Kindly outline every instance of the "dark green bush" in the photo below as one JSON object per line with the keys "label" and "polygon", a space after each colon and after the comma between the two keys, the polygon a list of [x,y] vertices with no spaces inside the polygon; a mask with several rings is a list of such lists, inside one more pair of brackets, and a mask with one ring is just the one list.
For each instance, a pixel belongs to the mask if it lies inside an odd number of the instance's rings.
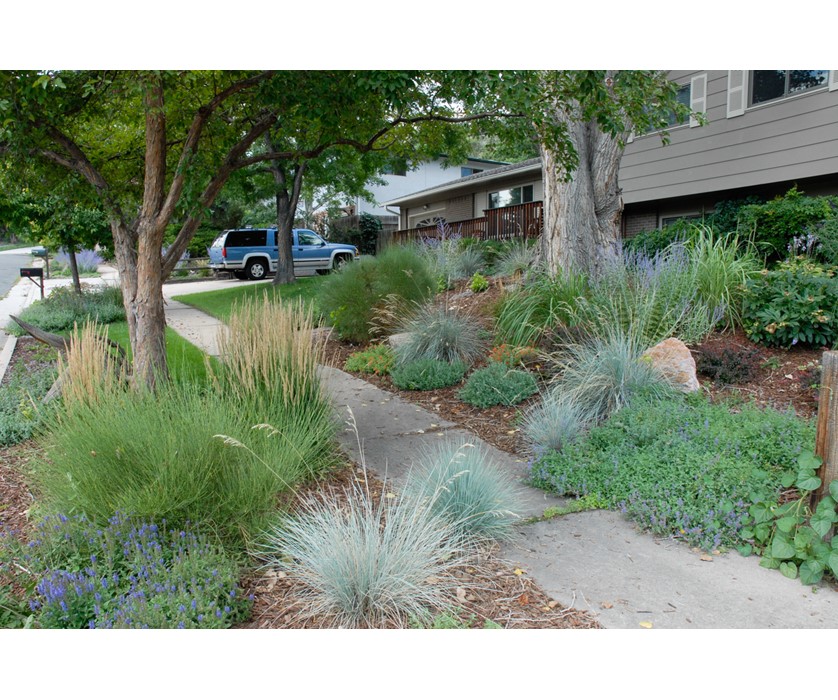
{"label": "dark green bush", "polygon": [[838,197],[807,197],[795,187],[783,196],[762,204],[745,206],[740,211],[740,220],[741,230],[750,235],[752,233],[754,242],[762,251],[772,259],[780,259],[786,255],[793,238],[805,235],[810,228],[825,220],[834,218],[838,209]]}
{"label": "dark green bush", "polygon": [[750,339],[765,345],[789,348],[799,343],[816,346],[832,346],[838,339],[838,321],[835,314],[838,309],[838,280],[835,276],[836,269],[819,265],[804,259],[796,259],[780,264],[776,270],[765,271],[760,277],[747,281],[743,310],[743,328]]}
{"label": "dark green bush", "polygon": [[684,242],[693,238],[696,234],[694,222],[682,219],[668,226],[639,233],[623,240],[623,247],[627,252],[644,254],[650,257],[675,242]]}
{"label": "dark green bush", "polygon": [[375,255],[377,251],[377,246],[379,235],[382,229],[382,224],[379,218],[369,214],[365,213],[360,216],[358,228],[345,229],[337,231],[332,235],[332,239],[336,242],[349,244],[357,247],[362,255]]}
{"label": "dark green bush", "polygon": [[477,370],[470,375],[464,387],[458,393],[459,398],[465,402],[480,408],[486,408],[496,405],[510,406],[519,403],[537,392],[537,383],[532,374],[524,370],[511,369],[505,364],[501,362],[492,362],[483,369]]}
{"label": "dark green bush", "polygon": [[329,321],[342,339],[358,342],[367,341],[371,335],[370,324],[373,320],[377,309],[387,300],[391,302],[421,302],[431,297],[436,289],[436,281],[429,271],[427,265],[415,249],[408,246],[392,246],[376,257],[364,257],[352,264],[345,266],[339,273],[331,275],[323,281],[319,290],[318,303],[321,312]]}
{"label": "dark green bush", "polygon": [[462,380],[467,368],[464,362],[457,360],[450,363],[433,359],[425,358],[397,365],[391,370],[391,378],[393,382],[399,389],[424,391],[443,388],[452,386]]}

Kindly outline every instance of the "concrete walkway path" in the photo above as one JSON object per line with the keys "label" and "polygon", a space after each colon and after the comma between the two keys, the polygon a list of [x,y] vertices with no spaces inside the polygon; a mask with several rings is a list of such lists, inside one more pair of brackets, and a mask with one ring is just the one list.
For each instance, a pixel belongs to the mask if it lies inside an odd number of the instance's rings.
{"label": "concrete walkway path", "polygon": [[[735,553],[709,557],[678,542],[640,532],[622,515],[607,510],[580,513],[518,527],[518,540],[504,547],[500,555],[513,567],[525,570],[555,601],[594,613],[605,628],[636,629],[642,627],[684,629],[838,628],[838,592],[827,586],[808,587],[759,566],[758,557],[744,558]],[[494,448],[458,426],[340,370],[323,367],[323,378],[338,414],[344,421],[353,420],[358,433],[348,424],[338,437],[345,452],[358,461],[362,455],[368,467],[398,488],[422,447],[443,439],[482,445],[496,462],[518,478],[525,476],[526,460]],[[164,285],[167,318],[172,328],[206,352],[217,355],[216,339],[220,324],[216,319],[172,299],[172,296],[244,284],[237,280],[208,280]],[[540,516],[545,508],[563,501],[521,484],[525,507],[522,516]],[[114,283],[114,272],[102,269],[103,282]]]}

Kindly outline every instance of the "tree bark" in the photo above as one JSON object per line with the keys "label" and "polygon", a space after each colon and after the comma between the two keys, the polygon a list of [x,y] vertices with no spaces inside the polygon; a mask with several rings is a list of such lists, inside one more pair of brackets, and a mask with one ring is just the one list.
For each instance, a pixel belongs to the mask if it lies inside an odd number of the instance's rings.
{"label": "tree bark", "polygon": [[70,247],[68,253],[69,260],[73,284],[75,290],[77,294],[81,295],[81,286],[76,255],[75,247]]}
{"label": "tree bark", "polygon": [[[300,164],[293,168],[290,177],[283,163],[279,161],[274,161],[269,164],[269,169],[274,178],[277,225],[278,260],[276,273],[273,280],[274,285],[289,284],[295,282],[296,278],[294,273],[292,248],[293,240],[293,226],[305,171],[305,163]],[[277,151],[276,145],[271,141],[270,136],[265,134],[265,144],[269,151]]]}
{"label": "tree bark", "polygon": [[541,256],[553,276],[564,270],[572,270],[596,276],[619,257],[621,248],[620,221],[623,205],[617,178],[622,149],[618,140],[601,131],[594,122],[582,122],[566,119],[569,136],[579,158],[578,167],[568,180],[565,168],[550,149],[542,148],[544,176],[544,232],[541,243]]}

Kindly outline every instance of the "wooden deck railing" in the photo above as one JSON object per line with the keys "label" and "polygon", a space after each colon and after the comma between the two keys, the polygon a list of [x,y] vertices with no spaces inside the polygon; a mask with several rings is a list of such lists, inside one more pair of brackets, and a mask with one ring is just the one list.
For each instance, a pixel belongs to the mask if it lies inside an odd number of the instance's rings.
{"label": "wooden deck railing", "polygon": [[[536,237],[541,234],[543,226],[543,207],[541,201],[495,209],[484,210],[484,217],[449,223],[447,228],[451,234],[484,240],[504,240],[518,238]],[[420,238],[439,238],[439,229],[436,225],[396,231],[392,234],[392,242],[403,242]]]}

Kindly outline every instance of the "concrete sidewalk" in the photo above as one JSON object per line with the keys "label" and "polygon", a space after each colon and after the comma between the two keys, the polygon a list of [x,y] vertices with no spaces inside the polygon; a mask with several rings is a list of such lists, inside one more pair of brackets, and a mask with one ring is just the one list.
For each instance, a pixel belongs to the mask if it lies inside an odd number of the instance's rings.
{"label": "concrete sidewalk", "polygon": [[[758,557],[743,558],[736,552],[710,557],[679,542],[636,531],[632,523],[616,512],[586,512],[519,527],[516,543],[504,546],[501,555],[512,567],[524,569],[555,601],[594,613],[604,627],[634,629],[651,624],[653,628],[687,629],[838,628],[838,592],[828,587],[808,587],[759,566]],[[525,459],[498,450],[456,425],[338,369],[323,368],[323,379],[342,420],[354,419],[358,434],[348,424],[339,437],[343,449],[357,461],[363,456],[368,467],[398,488],[422,448],[443,438],[482,445],[500,466],[522,479],[527,467]],[[214,318],[170,299],[187,291],[184,285],[166,285],[167,313],[173,328],[207,352],[216,353],[215,338],[219,325]],[[521,484],[525,508],[522,517],[540,516],[546,507],[563,501]],[[204,291],[241,282],[210,281],[199,283]]]}

